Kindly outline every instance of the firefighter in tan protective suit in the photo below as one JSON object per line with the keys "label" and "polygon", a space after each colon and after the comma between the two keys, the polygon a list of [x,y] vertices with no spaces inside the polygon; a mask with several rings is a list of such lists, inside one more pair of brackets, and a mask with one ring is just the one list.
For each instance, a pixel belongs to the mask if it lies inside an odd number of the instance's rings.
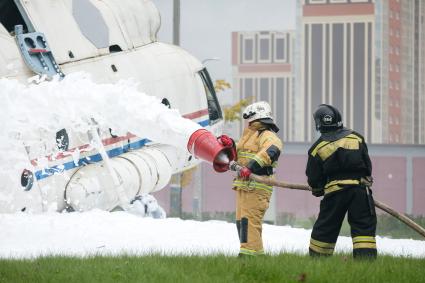
{"label": "firefighter in tan protective suit", "polygon": [[[270,105],[266,102],[257,102],[248,106],[243,113],[243,118],[250,124],[244,130],[243,134],[236,146],[237,154],[237,163],[243,167],[240,171],[237,178],[233,181],[233,188],[236,192],[236,224],[240,241],[240,250],[239,255],[259,255],[264,254],[263,250],[262,235],[262,221],[269,204],[272,193],[273,187],[265,184],[249,180],[250,173],[262,176],[267,176],[273,179],[273,172],[282,149],[282,142],[276,134],[279,130],[272,118]],[[230,143],[227,136],[221,136],[223,144]]]}

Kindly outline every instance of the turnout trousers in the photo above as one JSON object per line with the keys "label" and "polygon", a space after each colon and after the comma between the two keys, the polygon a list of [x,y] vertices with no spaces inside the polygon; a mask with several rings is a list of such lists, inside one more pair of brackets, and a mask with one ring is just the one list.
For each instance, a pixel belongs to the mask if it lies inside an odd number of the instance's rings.
{"label": "turnout trousers", "polygon": [[240,255],[259,255],[264,254],[262,239],[262,224],[264,216],[269,204],[271,196],[271,192],[259,189],[250,190],[238,189],[236,192],[236,224],[240,241]]}
{"label": "turnout trousers", "polygon": [[377,222],[374,204],[370,189],[368,194],[365,187],[361,186],[350,186],[336,192],[325,195],[320,204],[320,210],[318,218],[315,223],[311,235],[309,250],[310,256],[332,255],[345,215],[348,211],[348,220],[351,230],[351,235],[353,243],[353,257],[365,257],[376,258],[377,254],[375,235]]}

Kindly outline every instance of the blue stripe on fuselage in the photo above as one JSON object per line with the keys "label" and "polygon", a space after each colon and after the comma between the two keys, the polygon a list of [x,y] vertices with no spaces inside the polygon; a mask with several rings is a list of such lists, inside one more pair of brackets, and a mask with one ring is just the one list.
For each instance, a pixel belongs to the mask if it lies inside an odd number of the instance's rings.
{"label": "blue stripe on fuselage", "polygon": [[[67,170],[73,169],[81,166],[96,163],[102,160],[101,154],[95,154],[90,156],[79,159],[77,163],[71,161],[58,165],[46,168],[35,172],[35,176],[37,180],[43,179],[53,175],[56,173],[61,173]],[[130,150],[136,150],[141,148],[151,141],[148,139],[142,139],[135,142],[123,145],[124,146],[119,147],[106,151],[109,158],[117,156],[127,152]],[[203,127],[209,126],[209,119],[197,123]]]}

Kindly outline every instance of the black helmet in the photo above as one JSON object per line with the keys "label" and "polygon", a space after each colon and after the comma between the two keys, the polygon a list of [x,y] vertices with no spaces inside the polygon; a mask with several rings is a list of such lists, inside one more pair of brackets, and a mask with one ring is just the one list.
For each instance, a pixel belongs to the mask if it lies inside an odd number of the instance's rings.
{"label": "black helmet", "polygon": [[320,131],[322,133],[334,131],[343,127],[343,125],[341,115],[339,111],[334,107],[330,105],[325,104],[321,104],[317,109],[313,115],[315,122],[316,130]]}

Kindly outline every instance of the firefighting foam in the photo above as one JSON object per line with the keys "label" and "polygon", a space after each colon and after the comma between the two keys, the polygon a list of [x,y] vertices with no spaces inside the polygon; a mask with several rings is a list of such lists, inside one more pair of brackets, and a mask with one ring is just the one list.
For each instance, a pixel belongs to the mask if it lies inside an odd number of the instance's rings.
{"label": "firefighting foam", "polygon": [[[188,119],[182,118],[178,110],[166,108],[159,99],[139,92],[137,82],[130,80],[121,81],[115,84],[97,84],[93,82],[88,74],[82,73],[69,74],[64,80],[55,80],[38,84],[24,85],[15,80],[0,79],[0,97],[3,105],[0,117],[2,124],[0,131],[0,162],[2,183],[0,193],[0,200],[8,202],[10,186],[21,178],[22,168],[31,168],[30,160],[37,158],[38,164],[48,163],[46,156],[57,154],[59,150],[55,138],[55,133],[62,129],[67,128],[85,135],[95,126],[101,132],[111,132],[115,135],[126,135],[128,131],[135,135],[146,138],[159,143],[173,146],[185,150],[191,134],[202,127],[198,124]],[[79,151],[72,152],[74,161],[78,161]],[[31,155],[24,149],[31,147]]]}
{"label": "firefighting foam", "polygon": [[[155,141],[176,146],[180,148],[185,148],[189,135],[201,127],[197,124],[181,117],[178,110],[170,109],[163,105],[158,98],[149,96],[137,90],[137,82],[130,80],[121,81],[116,84],[97,84],[93,82],[88,74],[82,73],[70,74],[62,81],[43,82],[37,85],[26,86],[13,80],[0,79],[0,95],[4,106],[0,116],[3,122],[3,127],[0,133],[3,137],[12,134],[17,138],[25,141],[26,145],[33,145],[40,141],[40,136],[32,133],[44,134],[68,127],[81,132],[87,132],[94,123],[101,129],[111,128],[116,135],[125,134],[129,131],[136,135],[143,136]],[[56,147],[42,149],[47,153]]]}
{"label": "firefighting foam", "polygon": [[[112,213],[98,210],[83,213],[71,213],[67,214],[49,213],[36,215],[23,213],[0,215],[0,243],[0,258],[33,258],[53,255],[82,257],[103,255],[108,256],[129,255],[148,256],[154,254],[172,256],[210,256],[217,255],[236,256],[239,251],[239,240],[235,231],[234,224],[222,221],[197,221],[174,218],[161,219],[143,218],[123,212],[116,212]],[[286,226],[278,226],[265,224],[263,229],[266,254],[275,255],[287,253],[307,254],[311,230]],[[425,258],[425,242],[411,239],[391,239],[378,236],[377,240],[380,254],[404,257]],[[350,237],[340,236],[336,245],[336,252],[351,253],[352,241]]]}

